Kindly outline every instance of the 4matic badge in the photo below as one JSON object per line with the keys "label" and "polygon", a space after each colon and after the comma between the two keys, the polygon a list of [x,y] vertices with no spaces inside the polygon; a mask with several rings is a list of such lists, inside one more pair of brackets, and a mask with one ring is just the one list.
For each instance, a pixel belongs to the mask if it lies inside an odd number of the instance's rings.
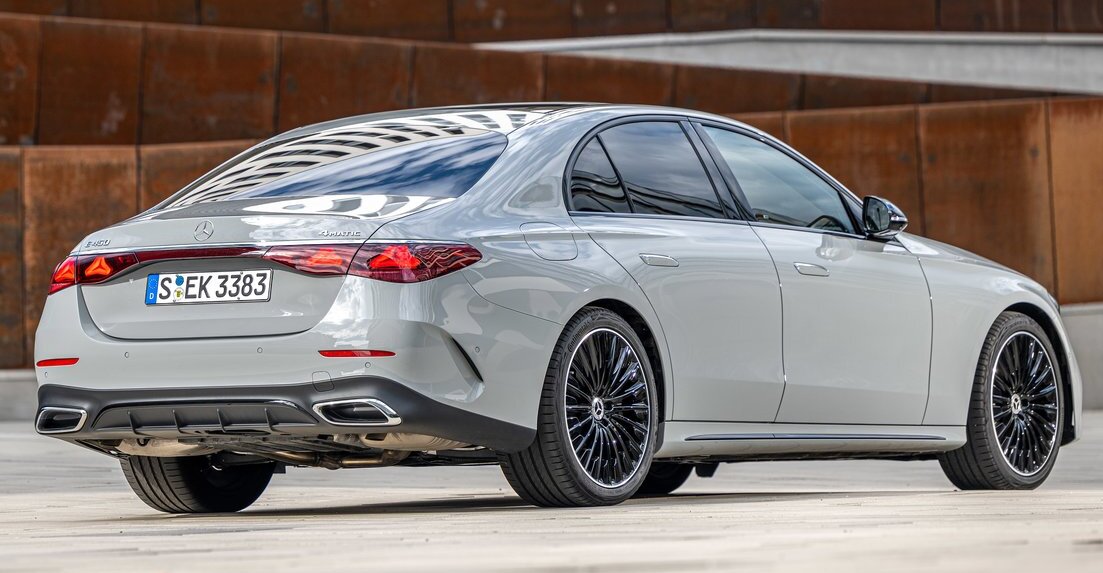
{"label": "4matic badge", "polygon": [[319,236],[326,237],[360,237],[362,232],[358,231],[341,231],[323,230],[319,232]]}

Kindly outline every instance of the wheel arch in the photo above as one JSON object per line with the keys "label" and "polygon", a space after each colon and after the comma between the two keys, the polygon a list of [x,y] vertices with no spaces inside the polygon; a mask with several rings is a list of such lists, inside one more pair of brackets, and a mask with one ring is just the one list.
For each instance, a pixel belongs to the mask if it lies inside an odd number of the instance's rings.
{"label": "wheel arch", "polygon": [[666,366],[659,336],[641,313],[631,305],[621,300],[610,298],[602,298],[587,303],[583,308],[593,307],[606,309],[617,314],[626,320],[640,339],[644,343],[650,365],[655,374],[659,403],[659,419],[660,423],[667,419],[667,406],[670,398],[669,370]]}
{"label": "wheel arch", "polygon": [[1056,352],[1058,363],[1061,373],[1062,388],[1065,398],[1063,412],[1064,425],[1062,437],[1062,446],[1076,439],[1077,428],[1074,422],[1075,402],[1076,398],[1072,386],[1072,374],[1069,362],[1067,345],[1056,323],[1050,315],[1038,306],[1028,302],[1018,302],[1006,308],[1004,312],[1017,312],[1028,316],[1040,325],[1045,332]]}

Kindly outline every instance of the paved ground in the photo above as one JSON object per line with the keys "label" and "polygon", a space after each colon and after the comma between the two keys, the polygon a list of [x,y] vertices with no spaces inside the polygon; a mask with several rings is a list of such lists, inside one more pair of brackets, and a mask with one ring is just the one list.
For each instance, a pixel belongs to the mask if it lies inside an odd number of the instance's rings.
{"label": "paved ground", "polygon": [[1007,568],[1030,571],[1101,571],[1103,560],[1103,412],[1086,418],[1090,429],[1085,440],[1062,452],[1051,481],[1035,492],[955,493],[934,462],[781,462],[722,466],[713,480],[694,478],[678,495],[601,509],[547,510],[526,507],[514,496],[496,468],[396,468],[331,471],[294,469],[277,478],[261,501],[243,514],[215,516],[165,516],[149,510],[130,493],[112,459],[32,435],[23,424],[0,423],[0,571],[255,571],[396,571],[419,570],[665,571],[750,569],[788,571],[995,571]]}

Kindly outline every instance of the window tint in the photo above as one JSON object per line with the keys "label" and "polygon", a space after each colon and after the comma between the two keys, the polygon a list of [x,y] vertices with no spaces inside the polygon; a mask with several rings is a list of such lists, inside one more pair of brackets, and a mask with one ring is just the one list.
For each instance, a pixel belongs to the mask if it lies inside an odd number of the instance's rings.
{"label": "window tint", "polygon": [[571,191],[573,210],[583,212],[606,212],[629,213],[630,209],[625,195],[615,171],[599,141],[596,137],[584,147],[577,159],[571,177]]}
{"label": "window tint", "polygon": [[723,129],[704,127],[705,132],[716,144],[724,160],[728,164],[754,213],[756,220],[773,223],[847,232],[854,232],[853,225],[839,194],[834,188],[810,170],[783,152],[756,139]]}
{"label": "window tint", "polygon": [[619,125],[606,130],[598,135],[622,178],[627,189],[633,212],[651,214],[721,218],[725,216],[715,191],[696,153],[679,125],[672,122],[641,122]]}

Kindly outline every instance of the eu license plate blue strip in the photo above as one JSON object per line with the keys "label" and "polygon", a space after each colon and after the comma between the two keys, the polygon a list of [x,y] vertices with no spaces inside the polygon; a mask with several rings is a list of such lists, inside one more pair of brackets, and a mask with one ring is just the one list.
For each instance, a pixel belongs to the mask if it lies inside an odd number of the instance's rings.
{"label": "eu license plate blue strip", "polygon": [[147,278],[147,284],[145,298],[145,305],[155,305],[160,274],[150,274]]}

